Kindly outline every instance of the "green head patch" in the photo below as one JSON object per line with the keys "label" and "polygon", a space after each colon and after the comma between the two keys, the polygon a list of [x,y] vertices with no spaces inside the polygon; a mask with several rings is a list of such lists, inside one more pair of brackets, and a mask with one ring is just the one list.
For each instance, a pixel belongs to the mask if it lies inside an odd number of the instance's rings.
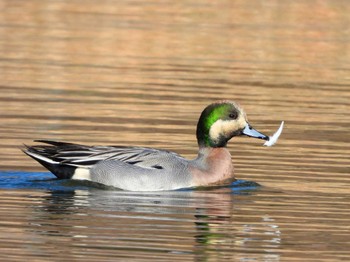
{"label": "green head patch", "polygon": [[230,137],[223,136],[221,140],[214,141],[210,135],[210,129],[217,121],[221,120],[225,121],[226,120],[234,120],[238,118],[241,113],[241,109],[237,105],[232,102],[224,101],[225,102],[220,102],[212,104],[205,108],[200,117],[197,127],[197,136],[198,144],[201,146],[214,147],[218,147],[225,146],[227,142]]}

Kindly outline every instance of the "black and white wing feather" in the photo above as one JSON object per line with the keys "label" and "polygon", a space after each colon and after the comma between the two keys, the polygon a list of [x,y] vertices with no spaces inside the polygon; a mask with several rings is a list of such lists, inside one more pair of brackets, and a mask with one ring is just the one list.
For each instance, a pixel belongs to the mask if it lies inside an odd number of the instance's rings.
{"label": "black and white wing feather", "polygon": [[148,168],[161,169],[167,166],[175,158],[180,161],[184,159],[176,153],[168,151],[149,148],[139,147],[109,146],[88,146],[77,144],[46,140],[38,140],[35,142],[41,142],[49,145],[26,146],[26,147],[23,151],[43,165],[60,178],[67,178],[67,174],[62,175],[57,173],[62,172],[61,168],[70,168],[69,175],[76,168],[80,167],[85,168],[89,168],[101,161],[110,160],[117,160],[132,165]]}

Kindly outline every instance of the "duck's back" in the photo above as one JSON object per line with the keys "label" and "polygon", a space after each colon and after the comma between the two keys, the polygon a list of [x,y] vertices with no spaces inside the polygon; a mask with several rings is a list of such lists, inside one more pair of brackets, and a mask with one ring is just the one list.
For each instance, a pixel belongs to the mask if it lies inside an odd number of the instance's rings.
{"label": "duck's back", "polygon": [[87,146],[76,144],[62,142],[42,140],[38,142],[43,142],[50,145],[41,145],[28,147],[23,151],[36,160],[49,170],[59,178],[63,179],[67,178],[83,180],[88,180],[125,189],[136,190],[163,190],[180,188],[190,183],[188,173],[188,161],[176,153],[168,151],[149,148],[139,147],[109,146]]}

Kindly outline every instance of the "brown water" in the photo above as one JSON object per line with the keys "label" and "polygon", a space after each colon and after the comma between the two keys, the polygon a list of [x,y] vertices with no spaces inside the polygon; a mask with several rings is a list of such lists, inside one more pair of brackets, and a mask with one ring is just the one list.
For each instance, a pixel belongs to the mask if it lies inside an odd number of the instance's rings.
{"label": "brown water", "polygon": [[[346,1],[179,1],[79,1],[1,0],[0,5],[0,209],[0,259],[5,261],[90,261],[115,260],[150,261],[156,260],[207,261],[350,261],[350,169],[349,165],[350,141],[350,3]],[[192,159],[196,154],[195,127],[200,112],[208,104],[219,99],[237,100],[245,109],[250,121],[258,130],[271,134],[276,130],[281,120],[285,120],[285,129],[277,145],[270,148],[261,147],[261,141],[247,138],[237,138],[230,142],[237,178],[243,180],[241,185],[210,190],[176,192],[142,193],[98,189],[55,180],[35,162],[27,157],[18,149],[23,143],[31,144],[33,139],[55,139],[89,144],[146,146],[170,149]],[[248,185],[243,181],[254,181],[262,186]]]}

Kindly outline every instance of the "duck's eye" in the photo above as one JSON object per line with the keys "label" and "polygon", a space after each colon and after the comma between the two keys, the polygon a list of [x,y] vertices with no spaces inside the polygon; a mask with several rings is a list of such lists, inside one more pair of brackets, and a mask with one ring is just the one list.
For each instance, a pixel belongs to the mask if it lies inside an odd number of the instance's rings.
{"label": "duck's eye", "polygon": [[237,119],[238,116],[237,113],[233,112],[229,114],[229,117],[232,119]]}

